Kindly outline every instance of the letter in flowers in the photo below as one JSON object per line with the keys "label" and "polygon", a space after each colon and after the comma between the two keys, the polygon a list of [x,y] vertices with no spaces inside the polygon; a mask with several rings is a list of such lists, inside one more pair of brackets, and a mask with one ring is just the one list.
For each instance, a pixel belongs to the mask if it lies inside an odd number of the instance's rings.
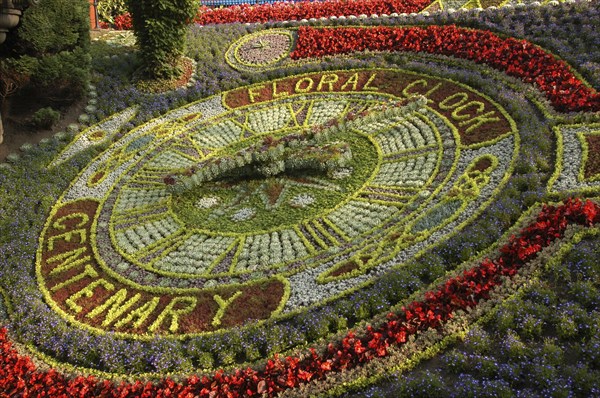
{"label": "letter in flowers", "polygon": [[51,288],[51,291],[55,292],[86,277],[94,278],[98,277],[98,273],[90,264],[86,264],[84,268],[83,272],[80,273],[63,282],[56,285]]}
{"label": "letter in flowers", "polygon": [[415,87],[419,85],[424,86],[422,87],[427,87],[428,83],[425,79],[419,79],[410,83],[402,90],[402,94],[406,97],[409,97],[415,94],[420,94],[419,90],[414,92],[408,91]]}
{"label": "letter in flowers", "polygon": [[[311,91],[314,85],[314,80],[309,77],[305,77],[297,81],[295,88],[295,92],[298,93],[307,93]],[[306,87],[302,88],[302,87],[306,82]]]}
{"label": "letter in flowers", "polygon": [[273,82],[272,85],[272,95],[274,99],[276,99],[290,95],[290,93],[286,91],[278,92],[277,87],[277,82]]}
{"label": "letter in flowers", "polygon": [[[189,313],[196,307],[197,301],[196,297],[183,296],[185,297],[175,297],[165,308],[148,329],[149,331],[153,332],[157,331],[166,318],[170,317],[171,321],[169,329],[173,333],[177,331],[179,327],[178,321],[180,316]],[[175,309],[176,305],[181,303],[185,306],[183,308]]]}
{"label": "letter in flowers", "polygon": [[65,302],[69,308],[73,311],[77,313],[81,312],[83,308],[75,302],[77,300],[83,297],[91,298],[94,293],[94,288],[102,286],[106,291],[111,291],[115,288],[113,284],[103,279],[99,279],[90,283],[85,287],[79,291],[73,294],[65,300]]}
{"label": "letter in flowers", "polygon": [[368,80],[363,87],[363,90],[368,91],[378,91],[379,89],[380,88],[370,86],[376,77],[377,75],[377,73],[372,73]]}
{"label": "letter in flowers", "polygon": [[85,317],[93,318],[108,310],[105,318],[102,323],[103,328],[108,326],[124,313],[140,299],[141,295],[139,292],[123,304],[127,297],[128,293],[126,289],[120,289],[117,293],[109,297],[102,305],[98,306],[88,313]]}
{"label": "letter in flowers", "polygon": [[52,275],[63,272],[67,271],[76,266],[81,265],[91,260],[91,257],[89,255],[82,257],[82,256],[86,251],[86,247],[82,247],[67,252],[58,254],[52,257],[48,258],[47,263],[49,264],[57,262],[62,261],[61,263],[56,266],[52,269],[49,274]]}
{"label": "letter in flowers", "polygon": [[248,92],[249,98],[251,103],[254,103],[256,98],[260,96],[261,95],[260,90],[266,87],[264,86],[259,86],[255,87],[252,87],[248,88]]}
{"label": "letter in flowers", "polygon": [[459,92],[449,96],[443,100],[439,102],[439,107],[444,110],[452,109],[458,107],[462,105],[469,100],[468,94],[463,92]]}
{"label": "letter in flowers", "polygon": [[89,216],[84,213],[79,212],[77,213],[72,213],[59,218],[52,225],[55,229],[60,230],[64,230],[68,227],[63,222],[78,218],[82,220],[76,224],[76,227],[80,228],[87,224],[89,220]]}
{"label": "letter in flowers", "polygon": [[402,90],[402,94],[407,98],[413,95],[417,94],[421,94],[427,98],[429,103],[433,101],[429,97],[443,85],[440,81],[433,87],[424,93],[422,93],[418,90],[410,91],[418,85],[420,85],[426,89],[428,85],[428,81],[424,79],[420,79],[414,81],[410,83]]}
{"label": "letter in flowers", "polygon": [[359,72],[352,74],[348,80],[341,86],[341,91],[346,90],[346,89],[349,85],[353,85],[351,91],[355,91],[357,90],[357,86],[359,79]]}
{"label": "letter in flowers", "polygon": [[52,236],[48,238],[48,251],[54,250],[54,244],[56,240],[63,240],[70,243],[74,236],[79,235],[79,243],[85,243],[87,239],[87,229],[75,229],[77,230],[68,231],[62,234]]}
{"label": "letter in flowers", "polygon": [[[451,114],[454,120],[461,120],[468,119],[473,117],[477,114],[483,112],[485,108],[484,102],[476,101],[471,101],[463,105],[456,107]],[[471,107],[475,107],[476,111],[475,115],[466,114],[462,114],[460,113]]]}
{"label": "letter in flowers", "polygon": [[133,327],[137,328],[141,326],[157,307],[159,303],[160,299],[159,297],[154,297],[149,301],[145,303],[145,304],[130,312],[126,317],[115,323],[114,328],[120,328],[127,324],[131,322],[136,318],[138,319],[133,323]]}
{"label": "letter in flowers", "polygon": [[213,326],[217,327],[221,324],[221,320],[225,313],[227,309],[237,297],[239,297],[242,293],[241,291],[237,291],[236,293],[232,295],[229,299],[225,300],[219,295],[215,294],[213,298],[217,303],[219,305],[219,309],[214,317],[212,321]]}
{"label": "letter in flowers", "polygon": [[333,91],[333,84],[337,82],[339,80],[339,76],[336,74],[323,74],[319,82],[317,87],[317,91],[322,91],[322,89],[324,85],[328,85],[328,91]]}
{"label": "letter in flowers", "polygon": [[495,115],[495,111],[491,111],[483,115],[479,115],[471,119],[460,122],[458,126],[465,126],[471,124],[466,130],[467,134],[468,133],[479,127],[484,124],[490,122],[496,122],[501,120],[497,117],[492,117]]}

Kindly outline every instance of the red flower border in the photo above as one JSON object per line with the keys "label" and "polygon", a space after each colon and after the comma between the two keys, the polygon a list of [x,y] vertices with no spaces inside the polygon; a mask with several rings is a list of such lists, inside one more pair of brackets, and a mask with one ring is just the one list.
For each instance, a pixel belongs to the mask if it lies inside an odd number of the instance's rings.
{"label": "red flower border", "polygon": [[290,3],[285,1],[255,5],[246,4],[216,9],[201,7],[194,22],[204,25],[238,22],[249,23],[262,23],[270,21],[300,20],[305,19],[338,16],[384,14],[418,12],[430,4],[432,0],[362,0],[358,1],[338,0],[329,0],[325,1],[299,1]]}
{"label": "red flower border", "polygon": [[571,70],[568,64],[530,42],[513,38],[502,38],[489,31],[462,28],[454,25],[442,26],[433,25],[425,27],[358,27],[318,28],[303,26],[298,29],[298,38],[296,48],[291,55],[292,59],[310,58],[368,50],[381,51],[408,51],[447,55],[470,60],[490,66],[527,83],[533,84],[543,91],[556,110],[569,112],[582,111],[600,111],[600,94],[595,90],[585,85]]}
{"label": "red flower border", "polygon": [[268,361],[264,370],[257,371],[249,368],[229,375],[220,370],[211,377],[190,376],[183,384],[167,378],[156,384],[142,382],[114,384],[108,380],[100,380],[92,376],[69,379],[54,370],[44,371],[37,370],[31,359],[20,355],[12,346],[5,329],[0,329],[0,390],[9,396],[17,395],[21,396],[136,397],[237,397],[271,395],[284,390],[297,387],[311,380],[321,380],[331,373],[353,368],[387,354],[388,346],[404,344],[410,335],[433,328],[438,328],[443,323],[451,319],[456,311],[474,307],[482,300],[488,299],[491,290],[502,283],[502,276],[514,276],[521,267],[554,241],[562,237],[568,225],[573,224],[588,226],[600,222],[600,206],[590,200],[568,199],[565,204],[557,207],[544,205],[536,220],[499,249],[499,255],[493,260],[486,259],[477,266],[446,282],[436,290],[425,293],[425,300],[412,302],[397,313],[389,313],[387,322],[376,329],[368,326],[364,337],[359,338],[350,330],[340,344],[330,344],[324,353],[317,353],[314,348],[306,358],[290,357],[283,359],[277,355]]}
{"label": "red flower border", "polygon": [[[385,14],[419,12],[432,2],[430,0],[325,0],[321,1],[298,1],[292,2],[280,1],[255,5],[247,3],[238,5],[219,8],[200,7],[194,22],[203,25],[233,23],[261,23],[279,21],[297,20],[338,16]],[[126,29],[132,29],[132,22],[129,13],[114,17],[114,28],[119,30]],[[108,25],[105,22],[103,27]]]}

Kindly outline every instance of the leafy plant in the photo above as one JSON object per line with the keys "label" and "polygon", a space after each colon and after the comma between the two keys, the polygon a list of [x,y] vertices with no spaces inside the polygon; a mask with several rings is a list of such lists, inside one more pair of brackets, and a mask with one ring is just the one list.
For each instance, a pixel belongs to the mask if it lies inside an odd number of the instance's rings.
{"label": "leafy plant", "polygon": [[9,60],[15,59],[21,71],[30,78],[30,83],[37,97],[48,98],[55,100],[74,100],[83,95],[86,84],[89,80],[89,72],[91,61],[89,53],[90,43],[88,2],[83,0],[48,0],[26,10],[16,36],[4,50]]}
{"label": "leafy plant", "polygon": [[35,127],[49,129],[60,119],[60,112],[57,111],[50,107],[46,107],[40,109],[33,114],[32,119],[32,123]]}
{"label": "leafy plant", "polygon": [[183,73],[178,63],[183,54],[187,30],[187,26],[196,14],[198,5],[197,0],[126,0],[126,5],[130,12],[134,31],[141,53],[142,66],[138,72],[141,79],[169,79],[177,77]]}

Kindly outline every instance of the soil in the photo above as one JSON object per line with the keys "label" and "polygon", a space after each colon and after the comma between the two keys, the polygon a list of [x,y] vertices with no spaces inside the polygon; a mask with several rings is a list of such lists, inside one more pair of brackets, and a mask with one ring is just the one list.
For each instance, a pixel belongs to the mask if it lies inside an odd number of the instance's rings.
{"label": "soil", "polygon": [[4,140],[0,147],[0,162],[4,162],[8,154],[15,152],[20,152],[20,147],[25,143],[37,144],[42,138],[49,138],[59,131],[64,131],[69,124],[77,123],[79,115],[82,114],[86,105],[86,100],[82,99],[69,105],[55,108],[61,111],[61,119],[50,129],[40,129],[33,126],[30,121],[31,117],[36,110],[49,105],[45,103],[43,104],[31,97],[27,98],[14,98],[7,118],[2,120],[4,125]]}
{"label": "soil", "polygon": [[[67,105],[59,103],[51,103],[37,99],[35,96],[27,95],[17,95],[10,98],[11,103],[10,110],[7,117],[2,119],[4,127],[3,141],[0,145],[0,162],[4,162],[8,153],[20,153],[20,147],[25,143],[37,144],[42,138],[49,138],[59,131],[64,131],[69,124],[77,123],[79,115],[82,114],[87,101],[83,99]],[[34,112],[43,107],[51,106],[55,109],[61,111],[61,119],[50,129],[40,129],[31,125],[30,120]],[[91,38],[95,40],[100,39],[104,37],[109,39],[113,36],[124,36],[127,34],[119,31],[115,32],[108,30],[95,29],[90,31]]]}

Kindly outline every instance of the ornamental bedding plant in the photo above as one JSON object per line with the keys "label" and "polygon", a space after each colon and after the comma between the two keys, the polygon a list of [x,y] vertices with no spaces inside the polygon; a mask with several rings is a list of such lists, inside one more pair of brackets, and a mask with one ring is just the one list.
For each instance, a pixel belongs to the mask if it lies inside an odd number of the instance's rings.
{"label": "ornamental bedding plant", "polygon": [[[320,1],[276,2],[257,5],[245,4],[219,8],[210,8],[206,6],[201,6],[195,19],[196,23],[203,25],[235,23],[261,23],[277,21],[300,20],[314,18],[328,18],[332,16],[353,15],[394,14],[419,12],[429,4],[430,0],[364,0],[360,1],[336,0]],[[114,17],[114,28],[120,30],[132,28],[130,15],[127,13]]]}
{"label": "ornamental bedding plant", "polygon": [[356,393],[347,393],[341,397],[382,397],[447,396],[452,398],[468,396],[489,397],[539,397],[560,396],[597,397],[600,393],[598,378],[600,374],[599,326],[596,320],[600,303],[600,296],[596,282],[600,276],[599,249],[595,238],[584,238],[560,261],[549,261],[542,269],[538,269],[528,285],[517,294],[503,302],[486,322],[478,322],[468,333],[463,342],[437,357],[435,362],[430,361],[424,362],[408,374],[393,374],[388,380]]}
{"label": "ornamental bedding plant", "polygon": [[521,267],[556,240],[562,238],[569,225],[591,226],[600,221],[600,206],[590,200],[568,199],[563,205],[557,206],[544,205],[534,222],[521,230],[518,235],[510,237],[508,243],[499,248],[497,258],[484,260],[477,266],[465,271],[460,275],[449,279],[435,290],[426,292],[423,300],[411,302],[396,313],[388,314],[387,321],[378,327],[367,326],[363,338],[350,330],[340,343],[330,343],[324,352],[317,352],[313,347],[307,356],[282,358],[277,355],[267,361],[264,369],[256,370],[249,368],[227,374],[220,370],[209,377],[190,376],[183,384],[167,378],[157,384],[137,382],[133,383],[123,382],[116,386],[107,380],[100,380],[92,376],[68,379],[54,370],[40,371],[29,358],[19,354],[8,339],[6,329],[0,329],[0,387],[7,395],[18,394],[25,396],[77,396],[82,397],[105,396],[157,396],[243,397],[248,396],[273,395],[284,390],[295,388],[312,380],[321,380],[333,372],[342,372],[387,355],[390,346],[405,344],[411,336],[429,329],[437,329],[454,317],[456,311],[474,308],[483,300],[489,299],[491,290],[503,283],[505,277],[514,276]]}
{"label": "ornamental bedding plant", "polygon": [[[438,13],[429,17],[419,16],[419,24],[428,23],[450,23],[488,30],[509,36],[522,37],[545,48],[549,48],[572,64],[579,65],[582,72],[591,77],[597,83],[600,78],[600,71],[597,67],[600,58],[598,38],[590,33],[589,29],[594,30],[600,22],[600,11],[593,3],[584,2],[550,7],[503,7],[493,11],[485,10],[480,12]],[[187,56],[196,60],[197,64],[196,82],[191,89],[185,90],[187,101],[196,100],[236,86],[257,82],[255,76],[242,74],[227,67],[219,50],[219,45],[240,35],[260,28],[236,24],[212,26],[203,26],[197,24],[191,26],[188,41]],[[103,115],[109,115],[133,104],[140,104],[144,107],[148,96],[134,87],[128,87],[123,79],[132,73],[135,66],[135,58],[132,53],[105,59],[98,57],[94,59],[95,68],[103,72],[97,85],[100,96],[98,106]],[[148,109],[139,115],[131,122],[135,125],[147,121],[149,115],[155,115],[165,111],[165,107],[161,106],[148,105]],[[360,22],[369,25],[393,24],[413,22],[414,18],[410,20],[395,18],[386,19],[365,19]],[[291,72],[300,73],[318,69],[308,64],[291,67]],[[343,65],[336,59],[328,61],[337,65],[328,66],[324,62],[321,66],[334,68],[338,65]],[[180,102],[178,98],[165,103],[171,107]],[[354,23],[350,20],[337,20],[337,24]],[[538,49],[535,45],[528,44],[531,49]],[[554,56],[546,53],[545,58]],[[267,75],[274,75],[266,71]]]}
{"label": "ornamental bedding plant", "polygon": [[527,41],[510,38],[503,39],[488,31],[472,30],[450,25],[448,26],[407,27],[370,27],[316,28],[303,26],[298,29],[298,39],[296,47],[291,55],[291,59],[316,58],[338,54],[345,54],[367,50],[376,51],[401,51],[422,52],[447,55],[483,63],[536,86],[543,91],[556,109],[561,112],[600,111],[600,94],[595,90],[587,86],[574,75],[567,64]]}
{"label": "ornamental bedding plant", "polygon": [[595,33],[600,25],[600,8],[597,1],[589,2],[562,3],[552,7],[502,7],[494,12],[487,10],[477,13],[475,18],[466,13],[458,13],[434,16],[435,22],[440,22],[444,18],[443,24],[454,24],[501,33],[511,32],[511,36],[528,40],[559,56],[571,65],[578,65],[578,69],[588,80],[596,85],[600,84],[600,68],[598,64],[600,57],[600,40]]}
{"label": "ornamental bedding plant", "polygon": [[247,22],[251,23],[273,21],[297,20],[345,15],[369,15],[376,14],[409,13],[418,12],[431,2],[427,0],[370,0],[362,1],[329,0],[311,2],[307,1],[293,2],[278,2],[253,6],[248,4],[216,9],[211,9],[207,7],[201,7],[195,21],[202,25],[238,22]]}
{"label": "ornamental bedding plant", "polygon": [[[183,396],[188,392],[199,395],[204,388],[211,391],[214,382],[224,384],[214,395],[219,396],[228,396],[227,390],[235,388],[239,391],[248,386],[240,384],[240,377],[229,376],[225,373],[218,373],[209,378],[206,382],[200,377],[196,378],[191,377],[185,382],[180,381],[176,382],[168,379],[153,384],[145,382],[141,382],[126,384],[116,387],[113,381],[106,381],[99,378],[77,378],[69,381],[68,378],[53,371],[43,372],[34,369],[28,365],[25,357],[20,357],[22,361],[14,366],[21,369],[22,380],[20,384],[22,389],[15,394],[36,396],[41,395],[43,390],[48,388],[48,394],[52,396],[60,396],[62,391],[71,396],[100,396],[104,395],[109,396],[123,395],[136,396],[158,396],[172,394]],[[76,340],[83,337],[88,337],[88,340],[82,340],[77,348],[67,346],[64,341],[58,342],[48,338],[43,341],[40,346],[55,344],[56,349],[53,348],[49,351],[58,352],[65,352],[64,358],[74,359],[76,355],[85,355],[86,348],[95,349],[94,344],[101,344],[105,341],[106,347],[112,347],[105,350],[105,354],[98,361],[107,364],[108,368],[115,369],[122,368],[124,372],[131,366],[136,366],[127,361],[141,360],[144,356],[134,354],[147,349],[154,349],[157,355],[152,365],[157,369],[161,370],[161,365],[165,366],[165,373],[169,367],[169,363],[172,359],[169,352],[161,353],[162,348],[170,349],[173,347],[162,347],[158,345],[144,344],[137,342],[126,344],[119,344],[102,338],[89,340],[89,335],[81,333],[71,335],[72,339]],[[299,385],[305,380],[321,380],[321,374],[330,374],[321,368],[314,369],[302,360],[279,358],[271,358],[271,368],[267,368],[257,371],[240,371],[239,375],[246,375],[250,382],[246,383],[251,385],[251,392],[268,391],[269,388],[276,388],[271,385],[274,377],[278,388],[288,388],[288,383]],[[381,328],[375,328],[368,332],[357,333],[353,335],[347,335],[341,345],[333,347],[346,354],[346,357],[339,359],[340,362],[347,361],[347,368],[349,369],[358,364],[362,363],[360,357],[356,359],[349,359],[354,357],[358,351],[368,356],[375,356],[385,348],[385,344],[372,343],[372,349],[369,345],[378,332],[383,335]],[[227,84],[227,79],[220,76],[228,73],[243,82],[252,81],[253,76],[242,76],[237,72],[231,72],[225,68],[219,76],[219,82],[211,77],[206,77],[202,84],[197,84],[193,90],[212,93],[220,90],[219,85]],[[142,113],[141,119],[135,123],[141,123],[156,114],[161,113],[170,107],[176,106],[176,102],[171,102],[165,99],[148,97],[148,111]],[[330,353],[328,349],[317,353],[315,360],[325,366],[335,368],[334,364],[338,361],[338,352]],[[477,391],[479,381],[466,377],[462,381],[464,386],[456,390],[465,394],[469,392]],[[523,204],[521,199],[513,200],[509,198],[498,205],[494,204],[496,211],[500,211],[501,206],[514,207],[521,209],[528,206]],[[440,276],[444,274],[444,267],[439,267],[439,263],[435,262],[433,257],[431,273],[435,276],[431,278],[436,280],[435,275]],[[451,249],[451,255],[456,257],[463,250],[472,249],[466,242]],[[286,348],[285,343],[281,343],[273,339],[269,352],[276,352],[278,346]],[[587,355],[591,363],[597,360],[597,350],[595,355],[591,344]],[[10,345],[7,341],[7,336],[2,335],[2,348],[10,353]],[[19,229],[25,228],[27,217],[19,218],[21,224],[14,226]],[[58,330],[63,326],[48,322],[42,327],[54,327]],[[26,263],[31,261],[30,254],[25,255],[19,254],[23,257],[22,262]],[[409,291],[416,291],[419,281],[407,287]],[[36,205],[35,201],[29,201],[23,205],[32,208]],[[564,333],[568,333],[570,322],[564,322]],[[279,329],[280,335],[276,338],[284,339],[285,330]],[[401,320],[403,319],[403,312],[399,311],[394,315]],[[498,227],[499,231],[506,230],[508,222]],[[125,103],[117,103],[114,108],[125,108]],[[122,352],[132,353],[130,358],[123,358]],[[498,391],[504,391],[505,386],[498,382]],[[134,93],[128,100],[135,104],[138,100],[134,98]],[[419,62],[419,57],[410,58],[415,65]],[[407,310],[417,313],[423,313],[422,309],[412,311],[407,305]],[[536,193],[536,198],[541,198],[546,192]],[[358,335],[362,336],[366,334],[372,339],[367,341],[366,336],[357,338]],[[110,101],[113,99],[108,96],[101,101]],[[295,384],[290,381],[294,377],[299,380]],[[36,240],[37,236],[28,237],[32,242]],[[37,303],[28,303],[29,309]],[[435,384],[435,376],[432,374],[432,384]],[[390,307],[384,302],[382,309]],[[266,373],[267,369],[274,375],[270,376]],[[429,322],[427,315],[425,314],[425,323]],[[6,357],[18,354],[14,351]],[[7,368],[2,361],[1,369]],[[509,182],[506,187],[514,189]],[[457,81],[464,82],[468,81],[461,78]],[[435,321],[435,310],[431,322]],[[0,380],[4,380],[4,374],[1,374]],[[448,77],[448,72],[444,72],[443,76]],[[378,341],[386,341],[381,336]],[[70,181],[72,178],[65,178],[64,181]],[[312,358],[311,353],[306,353],[308,357]],[[416,321],[420,316],[411,318]],[[443,257],[448,253],[439,253]],[[427,301],[421,301],[424,307]],[[432,64],[428,67],[435,68],[436,66]],[[78,348],[81,353],[74,353]],[[33,332],[34,327],[27,328]],[[240,393],[250,395],[247,391]],[[435,265],[442,269],[439,272]],[[266,339],[263,333],[260,338]],[[12,379],[9,375],[7,383]],[[27,383],[28,377],[31,382],[32,384]],[[518,346],[518,341],[512,345]],[[206,368],[213,368],[207,364]],[[499,234],[498,230],[492,233]],[[9,389],[7,395],[13,390]],[[327,67],[325,62],[322,67]],[[497,217],[493,222],[498,222]],[[112,90],[106,90],[108,94]],[[226,387],[227,383],[232,387]],[[34,344],[39,345],[37,340]],[[306,322],[310,324],[311,319]],[[207,26],[201,29],[208,29]],[[212,71],[215,75],[218,72]],[[522,154],[523,157],[529,154]],[[407,327],[412,325],[409,322]],[[279,385],[280,381],[284,386]],[[77,168],[82,168],[80,164]],[[532,174],[531,178],[536,178]],[[444,261],[447,259],[439,258]],[[392,346],[397,343],[391,343]],[[39,376],[33,376],[39,373]],[[155,112],[152,108],[156,108]],[[412,278],[409,282],[413,282]],[[71,349],[73,350],[66,354]]]}

